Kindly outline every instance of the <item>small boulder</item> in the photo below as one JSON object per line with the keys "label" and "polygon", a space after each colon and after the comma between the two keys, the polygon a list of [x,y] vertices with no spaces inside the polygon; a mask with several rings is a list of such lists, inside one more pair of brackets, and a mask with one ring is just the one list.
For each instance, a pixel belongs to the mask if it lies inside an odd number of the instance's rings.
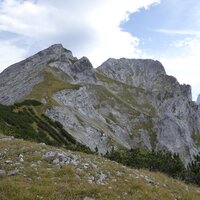
{"label": "small boulder", "polygon": [[95,200],[95,199],[90,197],[86,197],[82,200]]}
{"label": "small boulder", "polygon": [[8,176],[14,176],[15,175],[20,171],[17,169],[9,171],[7,173]]}
{"label": "small boulder", "polygon": [[5,176],[6,175],[6,171],[4,170],[0,170],[0,176]]}
{"label": "small boulder", "polygon": [[52,151],[48,151],[50,152],[47,152],[44,154],[42,158],[45,159],[50,159],[55,157],[57,153]]}
{"label": "small boulder", "polygon": [[24,162],[24,158],[23,160],[24,157],[21,153],[18,157],[20,162]]}
{"label": "small boulder", "polygon": [[5,163],[7,164],[11,164],[14,163],[10,160],[6,160]]}

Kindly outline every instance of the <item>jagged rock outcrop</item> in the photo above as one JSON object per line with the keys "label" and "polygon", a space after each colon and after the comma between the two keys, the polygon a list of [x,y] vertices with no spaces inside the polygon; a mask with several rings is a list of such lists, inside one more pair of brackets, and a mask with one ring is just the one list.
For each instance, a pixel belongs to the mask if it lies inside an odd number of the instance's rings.
{"label": "jagged rock outcrop", "polygon": [[197,104],[200,105],[200,95],[199,93],[197,100]]}
{"label": "jagged rock outcrop", "polygon": [[[198,148],[193,139],[199,137],[200,125],[200,110],[196,103],[192,102],[191,89],[190,85],[180,85],[174,77],[166,75],[164,68],[158,61],[148,60],[122,59],[109,59],[98,68],[97,71],[112,79],[119,81],[132,86],[142,88],[145,90],[145,94],[146,102],[156,110],[151,117],[153,121],[151,129],[148,130],[148,133],[156,133],[156,149],[165,149],[179,153],[184,161],[187,162],[191,159],[192,155],[198,153]],[[142,101],[141,97],[137,96],[137,101]],[[150,95],[147,93],[150,92]]]}
{"label": "jagged rock outcrop", "polygon": [[44,71],[47,66],[54,67],[67,72],[68,78],[72,81],[88,81],[90,80],[95,81],[95,75],[92,69],[92,67],[88,59],[84,57],[79,60],[72,55],[71,51],[67,50],[60,44],[55,44],[31,57],[25,60],[11,66],[5,70],[0,74],[0,103],[9,105],[23,98],[29,94],[34,86],[38,84],[44,80]]}
{"label": "jagged rock outcrop", "polygon": [[200,107],[191,99],[191,89],[189,85],[183,85],[179,84],[176,78],[167,75],[164,68],[160,62],[148,59],[109,59],[96,69],[93,68],[89,60],[85,57],[78,59],[74,57],[70,51],[63,48],[62,45],[54,45],[29,58],[10,67],[0,74],[0,103],[7,104],[11,104],[24,98],[36,98],[44,103],[42,109],[49,117],[62,123],[65,129],[79,142],[88,146],[93,150],[98,149],[99,153],[104,153],[113,148],[134,148],[139,147],[147,149],[165,149],[179,153],[181,157],[186,163],[191,160],[193,155],[199,151],[200,141]]}
{"label": "jagged rock outcrop", "polygon": [[166,73],[164,68],[160,62],[148,59],[124,59],[126,58],[116,59],[110,58],[100,66],[97,70],[104,74],[105,75],[115,80],[125,83],[129,85],[133,85],[133,86],[151,90],[152,89],[152,85],[157,78],[161,75],[165,75]]}

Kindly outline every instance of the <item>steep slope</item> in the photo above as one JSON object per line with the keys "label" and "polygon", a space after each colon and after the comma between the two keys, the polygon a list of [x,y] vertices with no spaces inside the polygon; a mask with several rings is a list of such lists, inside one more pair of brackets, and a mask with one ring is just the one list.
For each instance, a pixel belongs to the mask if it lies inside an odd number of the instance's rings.
{"label": "steep slope", "polygon": [[147,90],[152,90],[153,85],[156,79],[162,75],[166,75],[165,69],[164,68],[161,64],[160,62],[148,59],[125,59],[127,58],[116,59],[110,58],[99,67],[96,70],[102,73],[106,76],[110,78],[129,85],[146,89]]}
{"label": "steep slope", "polygon": [[200,105],[200,95],[198,95],[197,102],[198,105]]}
{"label": "steep slope", "polygon": [[[85,81],[87,76],[87,82],[89,76],[92,81],[96,81],[95,80],[94,72],[92,75],[92,70],[90,70],[92,67],[87,58],[83,58],[79,60],[72,55],[71,51],[64,49],[61,44],[56,44],[48,48],[25,60],[11,66],[5,70],[0,74],[0,103],[10,105],[26,96],[31,92],[33,87],[38,84],[44,81],[44,76],[45,76],[44,72],[47,67],[53,67],[61,69],[67,69],[68,79],[71,81]],[[82,65],[81,70],[79,69]],[[83,67],[86,66],[86,68]]]}
{"label": "steep slope", "polygon": [[199,151],[200,143],[200,108],[191,98],[191,88],[187,85],[180,85],[174,77],[166,75],[164,68],[160,62],[151,60],[133,59],[109,59],[105,62],[97,69],[93,69],[91,64],[86,57],[79,59],[75,58],[70,51],[63,48],[62,45],[54,45],[25,60],[10,67],[0,74],[0,103],[5,104],[12,104],[17,101],[21,101],[25,99],[36,99],[43,103],[36,110],[40,115],[45,114],[52,119],[60,122],[68,133],[72,135],[79,143],[83,144],[100,153],[104,153],[113,149],[128,149],[137,147],[156,150],[165,149],[179,153],[182,159],[187,163],[191,160],[193,155]]}
{"label": "steep slope", "polygon": [[96,155],[90,155],[66,150],[59,148],[55,148],[42,144],[38,144],[10,138],[0,137],[0,194],[1,200],[21,200],[26,199],[33,200],[37,199],[82,200],[108,200],[124,199],[126,200],[153,199],[172,200],[176,199],[191,200],[198,200],[200,196],[198,187],[187,185],[180,181],[172,179],[165,175],[158,173],[141,170],[131,169]]}
{"label": "steep slope", "polygon": [[58,121],[53,121],[49,118],[43,114],[37,111],[41,109],[43,103],[33,100],[26,100],[20,103],[16,103],[11,106],[0,105],[0,133],[9,136],[34,141],[39,143],[43,143],[51,145],[63,147],[67,149],[80,150],[84,152],[91,152],[89,148],[77,142],[63,127]]}
{"label": "steep slope", "polygon": [[[200,130],[200,107],[195,104],[191,99],[191,89],[189,85],[180,85],[174,77],[166,75],[164,68],[158,61],[149,60],[127,59],[121,58],[123,59],[109,59],[96,70],[104,76],[114,79],[134,87],[141,88],[145,91],[143,96],[138,95],[134,95],[136,102],[140,102],[145,100],[146,104],[154,108],[154,112],[151,116],[152,122],[152,134],[155,133],[154,139],[156,138],[155,149],[166,149],[180,154],[183,160],[187,162],[191,159],[192,155],[198,152],[199,141],[192,140],[199,138]],[[115,95],[120,95],[124,90],[113,87],[108,84],[105,85],[117,94]],[[130,92],[129,94],[123,97],[123,99],[131,96]]]}

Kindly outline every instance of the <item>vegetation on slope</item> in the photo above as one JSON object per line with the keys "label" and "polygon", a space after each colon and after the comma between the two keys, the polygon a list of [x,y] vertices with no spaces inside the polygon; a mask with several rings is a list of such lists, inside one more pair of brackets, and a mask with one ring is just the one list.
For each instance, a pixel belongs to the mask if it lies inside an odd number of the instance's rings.
{"label": "vegetation on slope", "polygon": [[192,183],[200,186],[200,154],[194,156],[194,160],[186,166],[185,166],[183,162],[180,158],[178,154],[174,153],[174,154],[168,151],[153,151],[155,150],[150,151],[138,149],[133,149],[124,151],[113,150],[105,155],[105,157],[109,159],[117,162],[129,167],[140,169],[147,169],[151,171],[158,171],[166,174],[174,178],[183,180],[184,181],[188,183]]}
{"label": "vegetation on slope", "polygon": [[200,187],[200,152],[199,154],[194,156],[194,160],[190,163],[189,164],[187,168],[187,177],[188,181],[199,185]]}
{"label": "vegetation on slope", "polygon": [[[84,200],[82,199],[108,200],[124,199],[131,200],[150,200],[154,199],[171,200],[177,199],[186,200],[198,200],[200,197],[199,188],[190,185],[186,185],[182,182],[168,177],[160,173],[151,172],[144,170],[131,169],[96,155],[91,155],[59,149],[57,148],[16,139],[12,140],[0,140],[0,171],[1,174],[0,179],[0,194],[1,200],[35,200],[39,199],[52,200],[56,199],[63,200]],[[6,172],[3,175],[2,171]]]}
{"label": "vegetation on slope", "polygon": [[123,164],[124,165],[131,167],[140,169],[141,168],[145,168],[150,170],[151,171],[157,171],[162,172],[171,176],[175,178],[182,179],[184,179],[186,171],[184,164],[180,158],[178,154],[172,154],[171,152],[167,151],[157,151],[157,152],[153,150],[151,151],[136,149],[130,149],[132,150],[120,151],[115,151],[107,152],[106,157],[110,159],[118,162]]}
{"label": "vegetation on slope", "polygon": [[[18,103],[11,106],[0,105],[0,133],[6,135],[15,137],[47,144],[57,146],[62,146],[67,149],[76,150],[91,153],[89,148],[77,142],[63,127],[59,122],[51,120],[51,119],[44,115],[39,115],[35,108],[42,106],[41,102],[34,100],[25,100],[25,101]],[[159,171],[167,174],[175,178],[181,179],[190,182],[200,185],[200,155],[195,156],[195,160],[191,163],[186,168],[181,160],[177,154],[173,154],[169,152],[165,151],[161,151],[157,152],[153,151],[142,151],[138,149],[122,151],[112,151],[107,153],[106,157],[110,159],[118,162],[130,167],[139,169],[144,168],[148,169],[152,171]]]}
{"label": "vegetation on slope", "polygon": [[65,89],[79,89],[80,87],[79,85],[75,85],[67,82],[66,80],[70,78],[64,73],[60,73],[59,69],[48,67],[47,66],[44,72],[44,81],[34,86],[31,93],[25,98],[28,99],[35,99],[40,100],[42,99],[46,101],[47,102],[37,110],[41,114],[45,112],[48,107],[50,107],[58,105],[58,103],[52,98],[54,93]]}
{"label": "vegetation on slope", "polygon": [[86,147],[77,142],[63,127],[59,122],[51,120],[51,119],[44,115],[40,115],[37,111],[36,107],[41,107],[42,105],[41,103],[35,100],[26,100],[20,103],[17,103],[11,106],[0,105],[0,128],[4,135],[10,135],[18,138],[22,138],[28,140],[44,143],[57,146],[62,146],[68,149],[87,151],[90,152],[89,148]]}
{"label": "vegetation on slope", "polygon": [[[141,88],[132,86],[126,84],[110,78],[106,76],[100,72],[96,72],[96,75],[99,81],[100,81],[105,85],[108,90],[109,88],[111,92],[112,90],[113,95],[115,94],[121,103],[122,102],[131,108],[144,113],[149,116],[154,116],[156,113],[155,108],[146,100],[148,99],[144,97],[147,96],[147,91]],[[144,98],[139,98],[141,96]]]}

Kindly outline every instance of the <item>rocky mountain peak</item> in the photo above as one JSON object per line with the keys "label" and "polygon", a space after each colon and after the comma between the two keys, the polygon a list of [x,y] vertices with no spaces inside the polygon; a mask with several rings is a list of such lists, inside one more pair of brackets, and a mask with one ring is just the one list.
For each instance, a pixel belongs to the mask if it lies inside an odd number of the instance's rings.
{"label": "rocky mountain peak", "polygon": [[86,56],[78,59],[72,55],[72,52],[66,49],[60,44],[56,44],[22,61],[7,68],[4,72],[0,74],[0,103],[8,105],[24,99],[35,99],[44,102],[41,109],[48,116],[52,119],[60,122],[68,132],[79,142],[89,147],[94,150],[97,148],[99,153],[104,153],[113,148],[134,148],[138,147],[157,150],[166,149],[180,154],[181,158],[187,163],[191,160],[192,156],[198,152],[200,148],[199,136],[200,134],[200,112],[199,107],[191,100],[191,89],[189,85],[180,85],[176,78],[167,75],[163,66],[159,61],[148,59],[128,59],[124,58],[118,59],[111,58],[106,61],[97,69],[93,69],[92,65]]}
{"label": "rocky mountain peak", "polygon": [[44,80],[44,71],[47,66],[52,62],[58,61],[71,63],[77,61],[77,58],[73,57],[72,52],[64,48],[61,44],[55,44],[46,49],[45,49],[26,59],[22,61],[12,65],[3,71],[0,75],[0,103],[7,104],[11,104],[22,98],[30,93],[33,87]]}
{"label": "rocky mountain peak", "polygon": [[[59,52],[57,51],[61,51],[65,50],[62,44],[58,43],[59,44],[54,44],[47,48],[48,50],[52,50],[56,52],[56,51]],[[68,50],[66,51],[70,51],[70,52],[72,51]]]}
{"label": "rocky mountain peak", "polygon": [[47,64],[53,60],[55,61],[56,60],[59,58],[64,57],[74,60],[75,59],[72,54],[72,52],[64,48],[63,47],[61,44],[55,44],[43,50],[28,58],[22,61],[12,65],[3,71],[8,75],[11,72],[17,71],[19,73],[20,71],[23,72],[29,68],[35,68],[36,71],[39,66]]}
{"label": "rocky mountain peak", "polygon": [[149,59],[125,59],[127,58],[116,59],[110,58],[99,67],[96,69],[100,72],[111,78],[115,79],[121,82],[137,87],[141,87],[145,89],[151,89],[153,82],[161,75],[165,75],[166,73],[164,68],[160,62]]}
{"label": "rocky mountain peak", "polygon": [[79,60],[75,57],[73,55],[71,51],[66,49],[60,44],[55,44],[43,50],[28,58],[9,67],[0,74],[0,103],[7,104],[7,105],[12,104],[18,100],[28,95],[31,91],[33,87],[44,80],[44,72],[47,67],[56,68],[62,73],[64,72],[68,75],[70,82],[95,82],[96,80],[95,73],[93,69],[92,65],[88,59],[84,57]]}
{"label": "rocky mountain peak", "polygon": [[72,52],[70,50],[66,49],[61,45],[63,44],[55,44],[51,46],[46,49],[39,52],[38,54],[40,55],[49,57],[55,55],[53,56],[57,56],[60,57],[64,55],[65,57],[69,58],[74,59]]}

